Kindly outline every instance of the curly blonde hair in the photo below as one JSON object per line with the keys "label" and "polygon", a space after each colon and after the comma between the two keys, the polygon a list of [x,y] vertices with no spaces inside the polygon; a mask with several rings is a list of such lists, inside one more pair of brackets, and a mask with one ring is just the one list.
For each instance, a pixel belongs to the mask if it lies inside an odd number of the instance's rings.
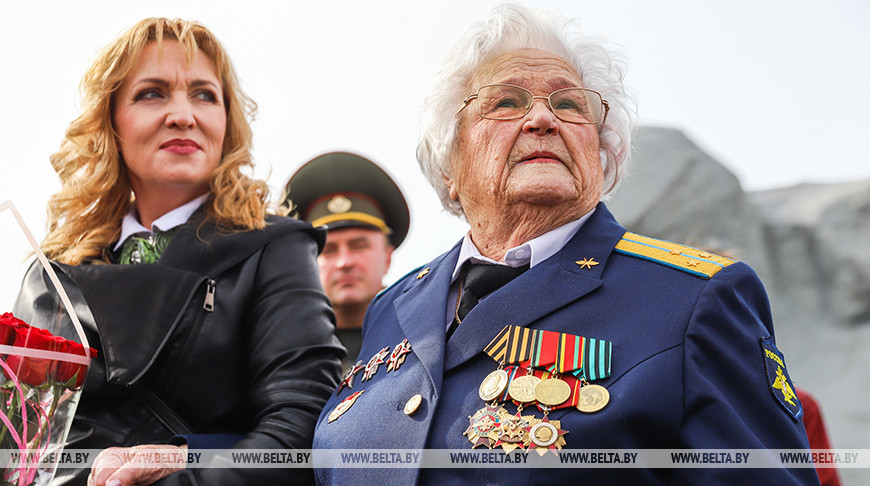
{"label": "curly blonde hair", "polygon": [[108,246],[119,238],[122,219],[129,211],[134,198],[128,174],[119,152],[118,136],[112,122],[113,96],[136,64],[142,52],[149,43],[157,42],[159,47],[165,39],[178,41],[189,63],[199,50],[212,59],[221,82],[227,115],[226,130],[220,163],[210,177],[210,196],[204,205],[207,220],[228,231],[242,231],[264,228],[270,190],[264,181],[253,179],[242,172],[254,169],[251,155],[252,137],[251,123],[258,107],[242,90],[227,53],[213,34],[200,23],[179,19],[149,18],[138,22],[102,51],[83,77],[81,85],[83,113],[69,125],[59,150],[49,160],[61,179],[62,189],[50,198],[47,209],[48,234],[41,246],[48,257],[67,264],[79,264],[85,261],[109,262]]}

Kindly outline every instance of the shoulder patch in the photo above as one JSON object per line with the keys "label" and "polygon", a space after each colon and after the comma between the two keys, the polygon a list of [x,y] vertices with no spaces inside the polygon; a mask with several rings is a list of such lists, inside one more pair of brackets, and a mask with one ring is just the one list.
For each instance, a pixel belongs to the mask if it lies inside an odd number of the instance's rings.
{"label": "shoulder patch", "polygon": [[375,295],[374,300],[376,300],[379,298],[386,292],[392,288],[400,282],[401,282],[411,275],[417,273],[422,269],[423,269],[424,265],[421,265],[411,270],[391,284],[380,291]]}
{"label": "shoulder patch", "polygon": [[789,376],[784,363],[784,358],[782,354],[776,347],[772,338],[761,338],[761,347],[767,375],[769,388],[774,398],[796,422],[803,416],[803,410],[802,405],[796,394],[794,385]]}
{"label": "shoulder patch", "polygon": [[701,250],[687,246],[638,235],[630,232],[626,232],[615,248],[616,252],[659,263],[708,280],[719,271],[733,263],[733,260]]}

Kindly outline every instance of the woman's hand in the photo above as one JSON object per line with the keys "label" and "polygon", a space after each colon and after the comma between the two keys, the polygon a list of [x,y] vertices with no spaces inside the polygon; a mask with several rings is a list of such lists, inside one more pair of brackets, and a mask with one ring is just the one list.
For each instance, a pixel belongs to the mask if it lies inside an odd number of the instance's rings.
{"label": "woman's hand", "polygon": [[114,447],[103,450],[96,458],[87,481],[87,486],[122,486],[147,485],[186,467],[187,445],[178,446],[155,444],[149,444],[126,448]]}

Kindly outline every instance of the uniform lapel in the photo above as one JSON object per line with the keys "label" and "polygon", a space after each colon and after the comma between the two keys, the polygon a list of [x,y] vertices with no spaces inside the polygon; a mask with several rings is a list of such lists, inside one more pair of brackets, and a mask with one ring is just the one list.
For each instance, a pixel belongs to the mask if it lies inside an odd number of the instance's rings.
{"label": "uniform lapel", "polygon": [[412,349],[426,370],[431,380],[436,394],[440,394],[442,381],[446,330],[445,312],[452,273],[458,258],[460,245],[456,245],[452,250],[433,262],[421,272],[415,282],[399,297],[393,302],[399,324],[411,345]]}
{"label": "uniform lapel", "polygon": [[463,363],[482,352],[483,348],[507,325],[521,326],[525,327],[552,312],[574,302],[598,288],[602,284],[601,277],[611,252],[626,231],[613,218],[602,202],[596,211],[571,240],[557,253],[545,261],[538,264],[480,302],[468,315],[447,343],[446,350],[445,372]]}

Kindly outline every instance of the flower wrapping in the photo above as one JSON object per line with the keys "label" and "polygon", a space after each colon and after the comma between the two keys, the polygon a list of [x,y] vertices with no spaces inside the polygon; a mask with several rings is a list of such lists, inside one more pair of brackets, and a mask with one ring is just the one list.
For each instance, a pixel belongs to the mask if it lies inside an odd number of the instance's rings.
{"label": "flower wrapping", "polygon": [[[69,430],[92,357],[96,356],[96,350],[90,347],[69,298],[51,264],[43,254],[12,203],[8,201],[0,204],[0,214],[6,213],[12,216],[20,231],[11,231],[3,226],[4,239],[17,233],[23,236],[37,259],[31,264],[39,271],[54,300],[50,305],[42,304],[23,305],[21,311],[28,316],[29,323],[8,312],[0,314],[0,484],[20,486],[49,484],[53,478],[57,463]],[[5,252],[0,255],[0,260],[8,256]],[[0,227],[7,221],[0,219]]]}

